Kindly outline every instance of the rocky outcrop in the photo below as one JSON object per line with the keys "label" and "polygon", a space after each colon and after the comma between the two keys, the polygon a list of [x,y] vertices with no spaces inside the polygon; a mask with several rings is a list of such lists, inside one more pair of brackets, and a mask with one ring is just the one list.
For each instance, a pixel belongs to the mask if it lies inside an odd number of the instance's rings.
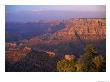
{"label": "rocky outcrop", "polygon": [[47,51],[46,53],[47,53],[49,57],[54,57],[55,55],[55,53],[51,51]]}
{"label": "rocky outcrop", "polygon": [[32,51],[33,50],[29,47],[16,48],[10,47],[9,49],[8,47],[8,51],[7,49],[5,53],[5,58],[7,62],[12,63],[18,62],[19,61],[25,57],[26,55]]}
{"label": "rocky outcrop", "polygon": [[62,41],[67,40],[98,40],[105,39],[106,37],[106,19],[102,18],[104,19],[92,18],[94,19],[90,18],[89,19],[87,18],[80,18],[78,19],[73,19],[66,21],[65,28],[57,32],[52,35],[51,40],[64,40]]}
{"label": "rocky outcrop", "polygon": [[16,46],[16,42],[9,42],[11,43],[7,42],[5,44],[6,47],[11,47],[15,48]]}
{"label": "rocky outcrop", "polygon": [[70,55],[68,54],[64,56],[64,59],[70,61],[76,58],[75,57],[74,55]]}

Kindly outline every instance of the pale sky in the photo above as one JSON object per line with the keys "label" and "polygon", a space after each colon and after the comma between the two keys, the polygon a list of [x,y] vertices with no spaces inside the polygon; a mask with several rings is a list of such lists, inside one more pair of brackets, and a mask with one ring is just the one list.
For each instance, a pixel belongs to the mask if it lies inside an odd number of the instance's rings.
{"label": "pale sky", "polygon": [[49,19],[62,19],[77,18],[106,18],[106,6],[102,5],[6,5],[6,21],[16,21],[18,22],[27,21],[42,20],[46,19],[44,20]]}

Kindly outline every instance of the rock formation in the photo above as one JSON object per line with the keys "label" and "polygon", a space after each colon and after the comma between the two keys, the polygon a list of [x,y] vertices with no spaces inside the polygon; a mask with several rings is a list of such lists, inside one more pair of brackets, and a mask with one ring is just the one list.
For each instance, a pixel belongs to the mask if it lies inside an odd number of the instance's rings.
{"label": "rock formation", "polygon": [[67,21],[65,25],[65,28],[53,34],[54,35],[50,38],[53,40],[81,40],[79,39],[84,40],[98,40],[105,39],[106,37],[106,19],[102,19],[94,18],[96,19],[92,18],[94,19],[90,18],[91,19],[85,18],[82,18],[78,19],[72,19]]}

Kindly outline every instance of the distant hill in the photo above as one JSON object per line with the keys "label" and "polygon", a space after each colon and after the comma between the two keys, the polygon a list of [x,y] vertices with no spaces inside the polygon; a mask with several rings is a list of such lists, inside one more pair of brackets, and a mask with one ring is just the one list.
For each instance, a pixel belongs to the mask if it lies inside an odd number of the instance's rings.
{"label": "distant hill", "polygon": [[5,28],[6,34],[6,42],[15,41],[17,41],[25,39],[29,39],[33,37],[39,36],[49,33],[55,33],[57,31],[62,29],[63,27],[64,29],[64,23],[60,21],[56,21],[58,20],[54,21],[51,22],[49,21],[47,22],[43,21],[35,22],[19,23],[6,22],[5,26],[7,27]]}

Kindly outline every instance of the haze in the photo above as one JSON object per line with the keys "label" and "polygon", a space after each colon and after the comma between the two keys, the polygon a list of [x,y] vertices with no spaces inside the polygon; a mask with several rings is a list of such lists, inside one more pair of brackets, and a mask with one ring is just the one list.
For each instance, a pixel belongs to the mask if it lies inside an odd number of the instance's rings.
{"label": "haze", "polygon": [[5,16],[6,14],[6,22],[27,22],[39,20],[49,20],[53,19],[57,20],[55,19],[62,20],[72,18],[106,18],[106,6],[102,5],[36,5],[38,6],[34,5],[6,5],[6,9],[5,12],[6,10]]}

